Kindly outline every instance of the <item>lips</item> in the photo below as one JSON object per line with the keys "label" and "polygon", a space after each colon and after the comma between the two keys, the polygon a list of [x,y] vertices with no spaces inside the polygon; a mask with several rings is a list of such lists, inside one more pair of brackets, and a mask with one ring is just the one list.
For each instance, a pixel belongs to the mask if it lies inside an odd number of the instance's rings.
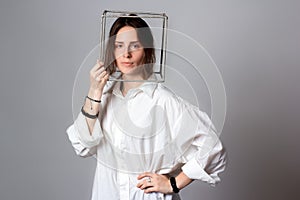
{"label": "lips", "polygon": [[122,65],[128,67],[129,67],[133,66],[133,62],[121,62]]}

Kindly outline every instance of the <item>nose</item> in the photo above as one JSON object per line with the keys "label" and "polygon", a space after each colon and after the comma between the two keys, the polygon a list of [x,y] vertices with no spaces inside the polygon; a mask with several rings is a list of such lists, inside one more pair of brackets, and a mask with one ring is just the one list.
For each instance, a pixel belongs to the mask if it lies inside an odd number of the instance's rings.
{"label": "nose", "polygon": [[126,58],[131,58],[132,54],[131,56],[131,50],[130,52],[129,48],[130,47],[126,48],[124,54],[122,55]]}

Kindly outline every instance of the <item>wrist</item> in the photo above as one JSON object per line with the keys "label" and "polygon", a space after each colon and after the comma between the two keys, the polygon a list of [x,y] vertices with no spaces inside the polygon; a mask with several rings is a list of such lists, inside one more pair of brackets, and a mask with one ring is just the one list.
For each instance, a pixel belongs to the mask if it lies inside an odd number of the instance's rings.
{"label": "wrist", "polygon": [[169,181],[172,189],[172,192],[177,193],[181,190],[177,187],[176,178],[174,177],[170,177]]}
{"label": "wrist", "polygon": [[84,109],[84,111],[92,115],[94,115],[98,113],[99,111],[99,105],[96,105],[99,103],[94,103],[92,102],[91,104],[90,100],[85,100],[85,102],[82,108]]}
{"label": "wrist", "polygon": [[88,93],[88,97],[89,97],[96,100],[100,100],[102,95],[102,90],[96,89],[90,89]]}
{"label": "wrist", "polygon": [[92,114],[85,111],[84,106],[81,108],[81,113],[86,117],[90,119],[94,119],[98,118],[99,112],[99,110],[96,114]]}

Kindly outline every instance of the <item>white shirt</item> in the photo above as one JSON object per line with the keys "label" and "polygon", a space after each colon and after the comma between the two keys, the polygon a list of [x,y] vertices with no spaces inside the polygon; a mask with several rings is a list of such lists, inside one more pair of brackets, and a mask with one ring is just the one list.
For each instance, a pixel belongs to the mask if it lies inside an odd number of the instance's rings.
{"label": "white shirt", "polygon": [[175,176],[182,171],[190,178],[200,180],[213,185],[220,181],[218,174],[224,170],[226,161],[224,149],[214,130],[212,123],[207,115],[194,106],[177,96],[161,84],[146,82],[137,88],[129,90],[125,97],[121,94],[119,81],[115,84],[106,86],[103,96],[99,115],[91,135],[84,116],[80,112],[74,123],[67,130],[68,136],[77,154],[82,157],[93,156],[98,160],[93,185],[92,200],[101,200],[105,199],[118,200],[151,200],[162,199],[166,200],[179,199],[178,195],[155,193],[146,194],[136,186],[138,182],[137,177],[141,172],[150,172]]}

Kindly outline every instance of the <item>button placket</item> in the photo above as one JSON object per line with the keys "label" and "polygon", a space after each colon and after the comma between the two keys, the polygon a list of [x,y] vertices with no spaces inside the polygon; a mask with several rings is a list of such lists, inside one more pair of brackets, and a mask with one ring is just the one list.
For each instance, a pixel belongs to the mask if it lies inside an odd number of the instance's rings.
{"label": "button placket", "polygon": [[120,189],[120,200],[129,200],[130,197],[129,192],[130,191],[129,188],[129,179],[128,175],[124,173],[118,172],[119,179]]}

